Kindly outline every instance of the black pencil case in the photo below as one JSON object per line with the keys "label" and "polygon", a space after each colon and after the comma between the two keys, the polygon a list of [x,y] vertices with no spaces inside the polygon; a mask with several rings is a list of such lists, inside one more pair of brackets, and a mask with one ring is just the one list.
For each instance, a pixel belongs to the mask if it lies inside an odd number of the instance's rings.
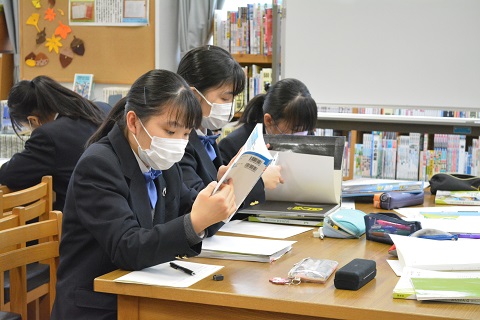
{"label": "black pencil case", "polygon": [[389,212],[382,213],[371,213],[364,216],[366,233],[366,239],[389,244],[394,244],[389,235],[392,234],[403,235],[408,236],[414,232],[422,229],[420,221],[406,221],[400,218],[397,214]]}
{"label": "black pencil case", "polygon": [[353,260],[341,268],[336,272],[334,280],[334,284],[337,289],[358,290],[370,281],[375,278],[376,274],[376,263],[374,260],[360,259],[353,259]]}

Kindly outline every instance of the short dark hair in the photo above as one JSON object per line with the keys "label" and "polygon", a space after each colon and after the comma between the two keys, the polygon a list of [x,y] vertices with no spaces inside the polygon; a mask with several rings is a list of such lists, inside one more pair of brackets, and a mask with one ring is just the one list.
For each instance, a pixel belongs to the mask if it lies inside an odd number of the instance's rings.
{"label": "short dark hair", "polygon": [[297,79],[292,78],[288,78],[279,81],[269,88],[267,94],[260,94],[254,97],[247,105],[244,112],[239,120],[239,123],[263,123],[264,114],[269,113],[274,121],[283,120],[290,129],[295,132],[307,131],[312,132],[316,126],[317,112],[318,108],[308,89],[304,83]]}
{"label": "short dark hair", "polygon": [[236,96],[244,90],[246,81],[245,77],[245,73],[243,69],[240,65],[232,56],[229,52],[220,47],[211,45],[207,45],[192,49],[185,54],[181,60],[178,67],[177,73],[183,77],[189,85],[194,87],[204,94],[210,89],[218,88],[226,84],[231,84],[233,89],[233,95]]}
{"label": "short dark hair", "polygon": [[97,141],[108,134],[116,123],[122,131],[126,129],[126,121],[125,116],[128,111],[134,111],[135,113],[142,122],[146,122],[152,116],[168,112],[175,113],[177,120],[188,128],[198,127],[201,121],[202,115],[200,104],[192,91],[184,79],[177,74],[173,72],[165,70],[156,69],[147,72],[135,81],[126,96],[118,101],[100,127],[94,134],[87,143],[87,146]]}
{"label": "short dark hair", "polygon": [[66,116],[72,118],[80,118],[88,120],[97,125],[101,124],[103,117],[102,112],[94,103],[62,85],[48,76],[40,75],[29,81],[25,80],[16,83],[10,90],[7,103],[12,124],[14,131],[18,134],[21,128],[21,123],[26,123],[28,116],[34,115],[39,117],[40,121],[44,122],[54,114],[57,113],[62,116]]}

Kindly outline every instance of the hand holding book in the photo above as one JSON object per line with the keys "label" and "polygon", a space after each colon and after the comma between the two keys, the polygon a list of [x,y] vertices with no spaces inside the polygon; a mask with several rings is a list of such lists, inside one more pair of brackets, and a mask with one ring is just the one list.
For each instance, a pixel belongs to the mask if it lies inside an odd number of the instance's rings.
{"label": "hand holding book", "polygon": [[[222,183],[231,179],[233,183],[235,196],[235,201],[237,209],[238,209],[259,179],[264,171],[272,161],[272,156],[267,148],[263,138],[263,126],[260,122],[253,130],[245,144],[234,159],[230,163],[227,170],[220,179],[217,187],[213,190],[212,194],[215,194],[218,190]],[[231,217],[223,221],[226,223],[229,221]]]}

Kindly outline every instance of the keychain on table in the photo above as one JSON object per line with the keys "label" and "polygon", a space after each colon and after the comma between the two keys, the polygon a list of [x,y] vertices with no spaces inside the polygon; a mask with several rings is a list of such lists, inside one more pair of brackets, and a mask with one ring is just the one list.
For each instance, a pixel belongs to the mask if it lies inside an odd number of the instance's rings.
{"label": "keychain on table", "polygon": [[274,278],[269,279],[270,282],[274,284],[285,285],[298,285],[301,283],[301,279],[296,277],[294,278],[272,277]]}

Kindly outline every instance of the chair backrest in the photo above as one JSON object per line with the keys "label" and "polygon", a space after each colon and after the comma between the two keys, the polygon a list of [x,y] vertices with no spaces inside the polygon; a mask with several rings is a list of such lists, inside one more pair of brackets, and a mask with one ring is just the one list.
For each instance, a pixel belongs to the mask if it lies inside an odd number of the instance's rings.
{"label": "chair backrest", "polygon": [[0,191],[4,194],[6,194],[12,192],[11,188],[10,190],[6,185],[0,185]]}
{"label": "chair backrest", "polygon": [[[59,244],[61,235],[62,213],[59,211],[51,211],[47,220],[31,223],[7,229],[0,231],[0,288],[4,288],[4,272],[9,270],[10,274],[10,297],[9,308],[6,307],[5,302],[4,291],[0,289],[0,311],[9,311],[21,314],[23,319],[27,319],[27,301],[26,265],[31,263],[48,261],[50,272],[49,288],[48,292],[44,297],[48,302],[51,311],[55,297],[56,272],[59,261]],[[34,240],[48,239],[33,245],[25,246],[25,242],[36,241]]]}
{"label": "chair backrest", "polygon": [[53,202],[53,185],[51,176],[44,176],[39,184],[25,189],[10,192],[5,194],[0,190],[0,213],[4,214],[9,212],[15,207],[20,206],[24,206],[35,202],[39,202],[39,206],[44,206],[45,208],[44,212],[48,212],[52,211]]}

